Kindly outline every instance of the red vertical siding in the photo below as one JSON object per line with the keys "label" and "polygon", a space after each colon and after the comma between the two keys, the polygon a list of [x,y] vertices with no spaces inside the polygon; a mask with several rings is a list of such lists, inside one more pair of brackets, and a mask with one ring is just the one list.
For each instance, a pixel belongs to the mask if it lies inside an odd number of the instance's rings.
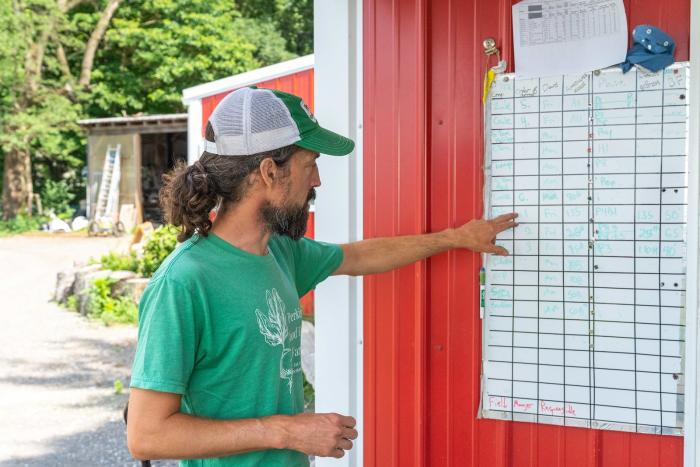
{"label": "red vertical siding", "polygon": [[[682,465],[682,438],[476,419],[478,409],[481,354],[481,326],[477,305],[479,256],[466,251],[453,251],[398,271],[365,278],[365,348],[364,441],[366,466],[497,467],[505,466],[657,467]],[[483,151],[481,89],[486,60],[481,43],[485,37],[494,37],[512,68],[511,0],[364,0],[364,225],[366,238],[380,236],[437,231],[482,216],[482,159]],[[676,59],[689,59],[689,0],[670,0],[653,4],[635,0],[625,2],[630,26],[642,23],[654,24],[671,33],[678,43]]]}
{"label": "red vertical siding", "polygon": [[[425,68],[426,36],[426,7],[419,2],[404,1],[371,3],[365,10],[365,36],[370,48],[364,57],[365,66],[372,71],[372,79],[365,79],[365,149],[368,155],[364,166],[365,212],[364,221],[366,237],[424,232],[426,228],[427,170],[426,124],[427,114]],[[426,323],[426,264],[420,263],[394,272],[367,278],[365,282],[365,387],[366,399],[364,446],[368,465],[387,466],[405,466],[422,465],[426,455]]]}

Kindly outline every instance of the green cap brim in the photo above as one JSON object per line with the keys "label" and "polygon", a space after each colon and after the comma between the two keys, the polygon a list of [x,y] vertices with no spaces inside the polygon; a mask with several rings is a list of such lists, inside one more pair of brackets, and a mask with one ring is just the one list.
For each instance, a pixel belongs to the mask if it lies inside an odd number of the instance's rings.
{"label": "green cap brim", "polygon": [[343,156],[352,152],[355,146],[354,142],[350,139],[323,128],[319,126],[305,134],[302,139],[294,143],[298,146],[307,149],[323,154],[335,156]]}

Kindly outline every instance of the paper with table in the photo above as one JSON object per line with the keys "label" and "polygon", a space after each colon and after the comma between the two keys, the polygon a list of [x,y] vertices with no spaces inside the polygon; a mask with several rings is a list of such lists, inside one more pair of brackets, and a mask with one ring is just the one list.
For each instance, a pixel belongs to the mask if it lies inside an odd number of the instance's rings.
{"label": "paper with table", "polygon": [[508,257],[487,256],[481,413],[483,417],[595,428],[681,435],[683,430],[686,229],[688,194],[688,63],[678,63],[654,75],[635,68],[625,75],[617,68],[590,73],[530,79],[509,75],[497,76],[486,108],[486,216],[518,211],[520,227],[499,235],[496,242],[512,252]]}
{"label": "paper with table", "polygon": [[608,67],[625,61],[628,42],[626,16],[622,0],[525,0],[513,6],[513,34],[515,57],[515,71],[518,77],[535,77],[582,72]]}

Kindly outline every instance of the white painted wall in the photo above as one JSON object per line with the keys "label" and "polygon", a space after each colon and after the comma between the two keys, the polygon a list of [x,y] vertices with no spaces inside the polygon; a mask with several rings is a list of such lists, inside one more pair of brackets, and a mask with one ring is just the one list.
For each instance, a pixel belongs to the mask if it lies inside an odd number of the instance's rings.
{"label": "white painted wall", "polygon": [[202,103],[201,99],[195,99],[184,103],[187,105],[188,121],[188,144],[188,164],[191,164],[201,156],[202,150],[202,135],[201,131],[202,125]]}
{"label": "white painted wall", "polygon": [[700,419],[700,374],[699,370],[700,360],[700,321],[698,314],[700,307],[699,293],[700,283],[698,268],[700,261],[698,250],[699,242],[700,188],[700,0],[691,0],[690,69],[689,114],[689,173],[691,178],[689,182],[689,204],[688,219],[686,307],[686,345],[685,376],[684,463],[686,467],[695,467],[700,465],[700,453],[698,449],[700,442],[700,430],[698,426]]}
{"label": "white painted wall", "polygon": [[[315,114],[322,126],[352,138],[356,144],[356,150],[348,157],[321,156],[319,163],[322,183],[316,201],[316,239],[343,244],[362,238],[362,39],[362,0],[314,0]],[[330,277],[316,289],[315,315],[316,329],[316,411],[349,414],[357,419],[360,436],[353,449],[342,459],[316,458],[316,466],[361,466],[363,457],[362,440],[363,387],[362,318],[362,278]]]}

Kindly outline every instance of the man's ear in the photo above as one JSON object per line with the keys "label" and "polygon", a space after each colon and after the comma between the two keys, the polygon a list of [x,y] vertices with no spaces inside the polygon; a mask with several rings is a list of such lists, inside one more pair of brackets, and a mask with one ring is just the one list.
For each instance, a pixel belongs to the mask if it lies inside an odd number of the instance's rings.
{"label": "man's ear", "polygon": [[259,172],[262,180],[266,187],[271,188],[276,181],[279,176],[279,171],[276,163],[270,158],[265,158],[260,164],[259,168]]}

